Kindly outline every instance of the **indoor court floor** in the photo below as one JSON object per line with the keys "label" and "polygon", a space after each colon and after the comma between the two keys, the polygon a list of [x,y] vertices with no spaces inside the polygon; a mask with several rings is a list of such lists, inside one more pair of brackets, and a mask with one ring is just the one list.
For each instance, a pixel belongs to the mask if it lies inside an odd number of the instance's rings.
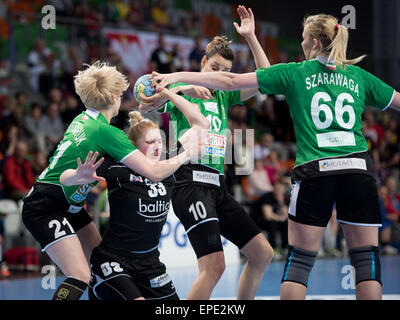
{"label": "indoor court floor", "polygon": [[[309,284],[307,294],[307,299],[330,300],[350,300],[355,299],[355,291],[352,285],[350,268],[348,259],[317,259],[309,280]],[[43,275],[39,273],[34,277],[27,277],[16,279],[6,279],[0,280],[0,300],[48,300],[52,298],[55,288],[43,289],[42,286]],[[392,300],[400,300],[400,255],[395,256],[385,256],[381,257],[381,263],[383,290],[383,299]],[[284,261],[271,263],[264,276],[256,297],[259,300],[274,300],[279,299],[280,283],[284,266]],[[214,290],[211,298],[219,300],[234,300],[236,295],[236,290],[239,278],[243,265],[228,265],[221,279]],[[169,268],[168,272],[173,280],[178,294],[181,299],[185,299],[191,285],[197,274],[197,268]],[[65,278],[62,276],[56,276],[56,287]],[[81,300],[87,300],[87,293],[85,293]]]}

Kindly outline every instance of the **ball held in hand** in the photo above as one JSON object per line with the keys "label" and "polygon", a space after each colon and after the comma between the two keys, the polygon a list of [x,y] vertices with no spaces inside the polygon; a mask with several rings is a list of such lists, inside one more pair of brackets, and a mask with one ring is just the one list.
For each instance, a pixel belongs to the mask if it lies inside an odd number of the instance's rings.
{"label": "ball held in hand", "polygon": [[155,92],[156,88],[152,88],[151,85],[151,80],[149,80],[150,74],[146,74],[146,75],[141,76],[136,82],[134,86],[134,96],[136,100],[141,104],[141,100],[140,95],[143,94],[148,97],[153,95]]}

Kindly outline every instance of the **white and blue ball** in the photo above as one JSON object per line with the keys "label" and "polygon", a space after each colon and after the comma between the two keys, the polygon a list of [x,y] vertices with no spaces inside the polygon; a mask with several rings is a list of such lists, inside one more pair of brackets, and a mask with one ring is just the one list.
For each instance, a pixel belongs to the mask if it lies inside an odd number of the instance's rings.
{"label": "white and blue ball", "polygon": [[141,100],[140,95],[143,94],[148,97],[153,95],[155,92],[155,88],[151,88],[151,80],[149,80],[150,74],[146,74],[146,75],[141,76],[136,82],[134,86],[134,96],[136,100],[141,104]]}

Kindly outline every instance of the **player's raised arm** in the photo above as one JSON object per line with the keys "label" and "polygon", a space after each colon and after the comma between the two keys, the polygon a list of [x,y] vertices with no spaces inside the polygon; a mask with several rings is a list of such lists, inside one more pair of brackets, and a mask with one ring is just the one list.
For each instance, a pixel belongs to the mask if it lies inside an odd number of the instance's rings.
{"label": "player's raised arm", "polygon": [[[255,22],[254,15],[251,8],[247,9],[243,6],[239,5],[237,9],[240,19],[240,25],[235,22],[233,23],[236,30],[241,36],[245,38],[253,55],[256,66],[256,69],[270,67],[270,63],[267,57],[256,36],[255,31]],[[245,101],[249,99],[259,92],[257,89],[246,89],[241,91],[241,101]]]}

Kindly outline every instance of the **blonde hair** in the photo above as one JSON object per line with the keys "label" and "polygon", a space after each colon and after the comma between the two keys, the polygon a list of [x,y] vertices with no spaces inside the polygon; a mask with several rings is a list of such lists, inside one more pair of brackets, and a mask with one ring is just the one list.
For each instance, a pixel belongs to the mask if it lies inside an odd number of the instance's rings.
{"label": "blonde hair", "polygon": [[106,109],[114,103],[114,95],[119,96],[129,87],[128,78],[118,71],[115,66],[110,66],[105,62],[98,61],[91,65],[86,65],[88,68],[77,73],[74,78],[74,84],[76,92],[80,97],[82,101],[87,108],[94,108],[99,110]]}
{"label": "blonde hair", "polygon": [[347,28],[340,24],[336,18],[330,15],[321,14],[305,17],[303,24],[304,29],[307,28],[307,31],[313,39],[317,39],[322,46],[321,51],[322,54],[328,55],[328,61],[333,60],[335,65],[341,65],[345,68],[346,66],[355,64],[361,61],[366,56],[364,55],[354,59],[347,59],[346,56],[348,41],[348,37],[349,37]]}
{"label": "blonde hair", "polygon": [[211,42],[206,46],[205,53],[207,60],[217,54],[221,56],[225,59],[232,61],[234,60],[234,55],[232,50],[230,47],[230,45],[232,41],[230,41],[224,36],[215,36]]}
{"label": "blonde hair", "polygon": [[128,132],[128,136],[131,141],[137,141],[143,134],[145,132],[150,129],[157,128],[158,130],[159,126],[156,123],[151,120],[147,118],[144,118],[140,112],[136,111],[133,111],[129,113],[129,121],[130,127]]}

